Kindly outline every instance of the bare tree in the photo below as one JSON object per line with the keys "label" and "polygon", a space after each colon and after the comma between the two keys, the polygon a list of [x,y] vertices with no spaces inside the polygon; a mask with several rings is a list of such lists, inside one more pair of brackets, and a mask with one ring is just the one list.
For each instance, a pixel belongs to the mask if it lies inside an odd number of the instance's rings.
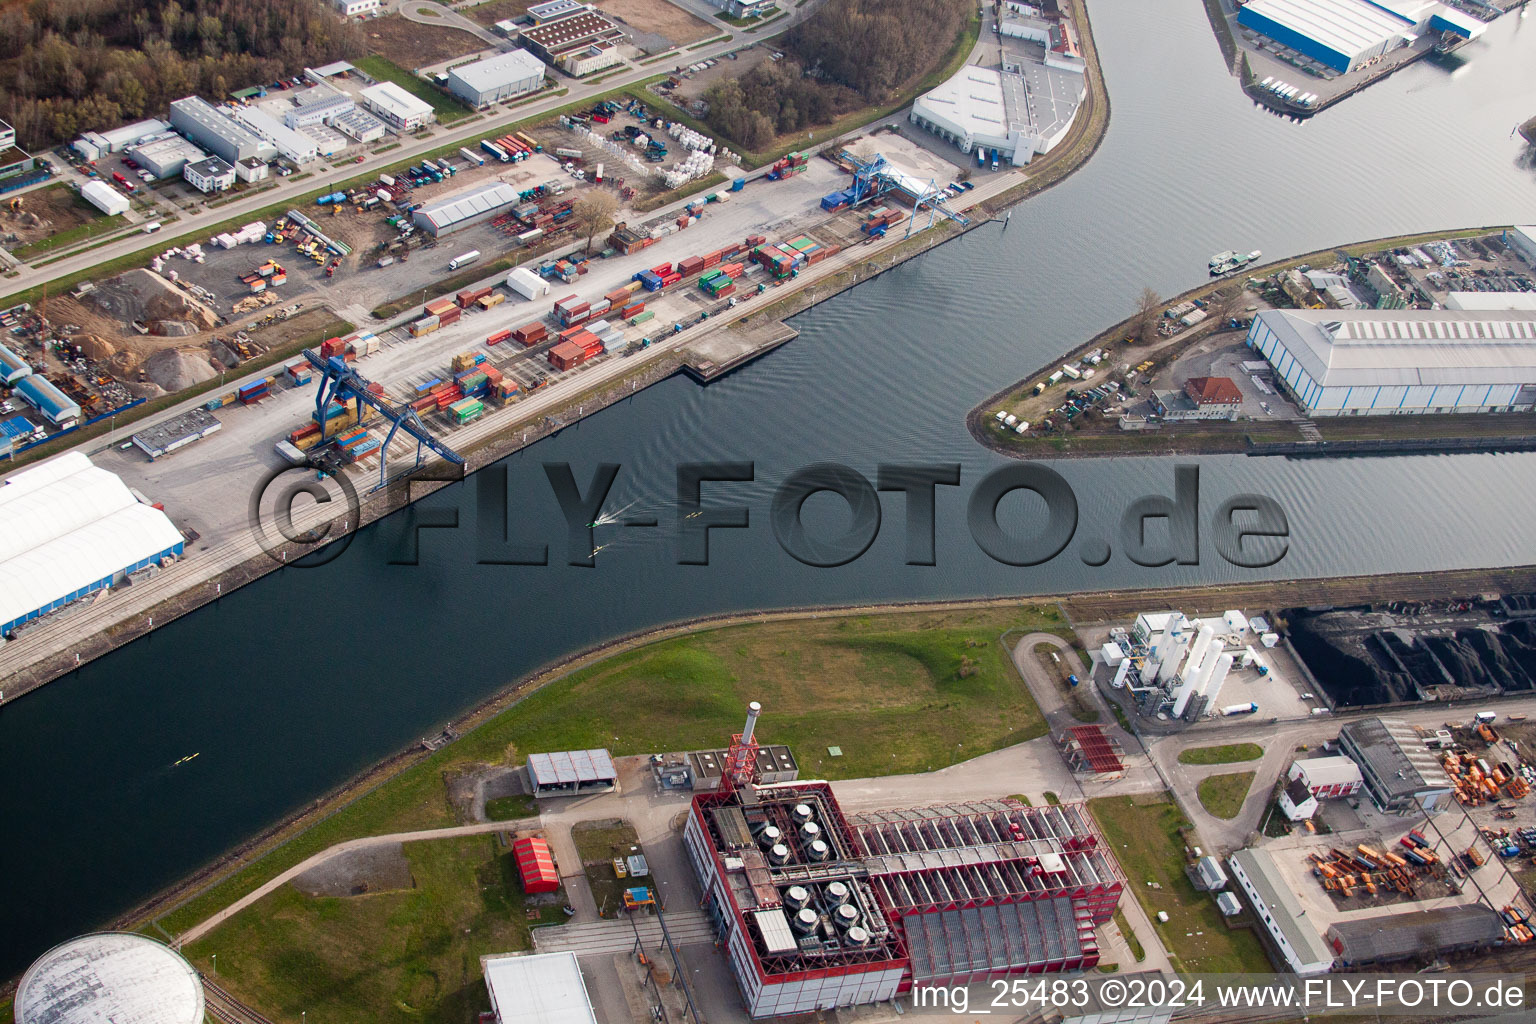
{"label": "bare tree", "polygon": [[1136,340],[1146,343],[1155,336],[1157,320],[1162,302],[1161,298],[1156,291],[1149,287],[1144,287],[1138,297],[1136,313],[1133,319],[1131,330]]}
{"label": "bare tree", "polygon": [[572,210],[572,216],[578,232],[584,232],[586,236],[586,244],[585,251],[590,252],[594,238],[599,234],[614,226],[614,216],[618,210],[618,201],[612,193],[598,189],[592,189],[574,203]]}

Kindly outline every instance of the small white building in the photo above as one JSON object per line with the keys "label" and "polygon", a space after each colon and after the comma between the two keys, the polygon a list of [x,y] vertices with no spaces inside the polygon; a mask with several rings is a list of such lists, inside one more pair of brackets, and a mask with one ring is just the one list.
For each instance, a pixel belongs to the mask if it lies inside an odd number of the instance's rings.
{"label": "small white building", "polygon": [[120,215],[128,211],[131,205],[128,198],[111,186],[99,180],[92,180],[82,187],[81,196],[108,216]]}
{"label": "small white building", "polygon": [[1289,821],[1309,819],[1315,815],[1319,807],[1318,801],[1301,779],[1291,779],[1282,791],[1279,801],[1279,807]]}
{"label": "small white building", "polygon": [[1299,780],[1306,786],[1309,792],[1321,799],[1347,797],[1359,791],[1363,785],[1363,776],[1356,762],[1345,756],[1335,755],[1325,757],[1302,759],[1293,762],[1287,776],[1289,780]]}
{"label": "small white building", "polygon": [[561,65],[566,72],[574,77],[581,77],[612,66],[624,63],[624,59],[613,42],[599,41],[562,56]]}
{"label": "small white building", "polygon": [[335,8],[345,17],[363,17],[381,9],[381,0],[333,0]]}
{"label": "small white building", "polygon": [[263,180],[269,177],[270,169],[267,162],[254,157],[250,157],[238,162],[234,167],[237,179],[248,183]]}
{"label": "small white building", "polygon": [[1296,894],[1292,892],[1270,853],[1262,849],[1243,849],[1232,855],[1227,862],[1230,871],[1252,906],[1261,923],[1278,948],[1287,969],[1302,976],[1325,973],[1332,969],[1334,955],[1307,917]]}
{"label": "small white building", "polygon": [[223,191],[232,187],[236,179],[236,172],[234,167],[218,157],[209,157],[203,160],[185,164],[183,168],[183,177],[195,188],[204,193],[210,194]]}
{"label": "small white building", "polygon": [[366,108],[377,115],[389,126],[399,131],[413,131],[433,121],[436,116],[431,105],[392,82],[382,82],[364,89],[360,94]]}
{"label": "small white building", "polygon": [[364,144],[379,140],[384,137],[387,131],[385,124],[375,116],[361,109],[354,109],[333,117],[328,123],[331,127],[356,143]]}
{"label": "small white building", "polygon": [[567,952],[533,955],[493,955],[481,957],[482,970],[496,1024],[596,1024],[596,1018],[575,953]]}

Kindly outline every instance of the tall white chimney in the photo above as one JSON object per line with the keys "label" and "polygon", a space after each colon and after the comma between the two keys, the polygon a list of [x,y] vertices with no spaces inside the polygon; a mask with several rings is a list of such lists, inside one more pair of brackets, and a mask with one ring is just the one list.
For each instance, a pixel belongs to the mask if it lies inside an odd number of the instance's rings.
{"label": "tall white chimney", "polygon": [[762,710],[760,702],[752,701],[748,706],[748,712],[746,722],[741,741],[744,745],[752,741],[755,729],[755,724]]}

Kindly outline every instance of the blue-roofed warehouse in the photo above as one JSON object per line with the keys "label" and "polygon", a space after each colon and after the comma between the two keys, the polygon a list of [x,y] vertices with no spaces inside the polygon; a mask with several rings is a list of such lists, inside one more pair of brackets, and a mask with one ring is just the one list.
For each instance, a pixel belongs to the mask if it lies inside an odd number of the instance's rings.
{"label": "blue-roofed warehouse", "polygon": [[8,386],[13,385],[24,377],[31,375],[32,371],[28,363],[14,352],[4,346],[0,346],[0,382]]}
{"label": "blue-roofed warehouse", "polygon": [[1239,8],[1238,25],[1290,49],[1334,72],[1346,73],[1412,39],[1421,8],[1440,5],[1403,0],[1394,3],[1365,0],[1256,0]]}
{"label": "blue-roofed warehouse", "polygon": [[30,375],[19,380],[14,387],[15,393],[56,426],[67,426],[78,420],[81,415],[81,407],[45,378],[38,375]]}

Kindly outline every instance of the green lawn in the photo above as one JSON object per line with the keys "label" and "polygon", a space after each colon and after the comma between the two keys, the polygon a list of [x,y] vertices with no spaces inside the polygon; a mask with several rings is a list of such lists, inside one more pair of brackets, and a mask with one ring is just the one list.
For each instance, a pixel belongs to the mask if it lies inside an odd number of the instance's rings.
{"label": "green lawn", "polygon": [[1089,808],[1126,875],[1128,887],[1153,922],[1159,910],[1169,915],[1168,923],[1154,925],[1176,969],[1188,973],[1223,973],[1268,972],[1273,969],[1256,935],[1245,929],[1228,929],[1211,896],[1196,891],[1184,873],[1183,846],[1198,839],[1183,837],[1178,829],[1186,823],[1182,812],[1163,794],[1152,796],[1099,798],[1089,801]]}
{"label": "green lawn", "polygon": [[1241,810],[1244,800],[1255,777],[1256,772],[1211,775],[1199,783],[1197,790],[1201,804],[1214,816],[1226,820],[1234,819]]}
{"label": "green lawn", "polygon": [[1145,958],[1145,949],[1126,918],[1123,909],[1117,908],[1114,915],[1114,919],[1118,928],[1126,940],[1128,946],[1136,962],[1142,962]]}
{"label": "green lawn", "polygon": [[[719,747],[740,727],[747,701],[761,700],[766,709],[759,735],[764,742],[791,742],[806,777],[847,778],[927,770],[1045,734],[1043,717],[996,640],[1007,629],[1070,632],[1057,607],[1027,606],[840,616],[726,627],[661,641],[612,657],[551,683],[215,884],[159,920],[172,935],[195,924],[293,864],[346,838],[455,824],[441,779],[450,769],[478,764],[520,763],[530,751],[608,747],[617,755]],[[845,756],[830,759],[825,748],[839,744]]]}
{"label": "green lawn", "polygon": [[393,82],[432,106],[438,122],[447,124],[467,116],[473,112],[468,107],[407,70],[376,54],[371,54],[354,61],[354,65],[376,80]]}
{"label": "green lawn", "polygon": [[525,795],[512,795],[485,800],[485,814],[488,819],[494,821],[510,821],[525,817],[535,817],[538,813],[537,804],[533,797]]}
{"label": "green lawn", "polygon": [[1263,756],[1263,750],[1259,745],[1252,743],[1240,743],[1231,745],[1208,746],[1187,748],[1179,753],[1178,759],[1180,763],[1190,765],[1211,765],[1233,763],[1254,760]]}
{"label": "green lawn", "polygon": [[[404,847],[413,887],[358,896],[312,897],[286,884],[182,951],[201,970],[212,973],[216,953],[218,981],[238,997],[278,1020],[298,1020],[302,1012],[321,1021],[411,1022],[425,1020],[471,1024],[488,1004],[478,959],[482,953],[530,948],[529,926],[513,856],[492,835],[411,843]],[[543,911],[546,920],[564,919],[557,904]]]}

